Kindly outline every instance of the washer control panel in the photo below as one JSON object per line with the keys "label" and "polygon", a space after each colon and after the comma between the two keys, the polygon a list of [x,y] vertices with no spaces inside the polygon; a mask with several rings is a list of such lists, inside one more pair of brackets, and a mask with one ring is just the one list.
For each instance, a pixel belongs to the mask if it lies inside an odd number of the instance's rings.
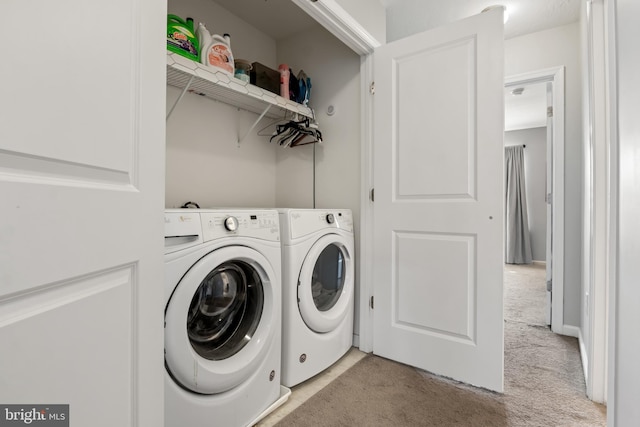
{"label": "washer control panel", "polygon": [[279,230],[279,219],[277,211],[263,210],[249,211],[232,211],[200,210],[203,232],[203,237],[205,242],[220,238],[231,236],[241,236],[254,238],[258,238],[271,241],[279,241],[280,237]]}

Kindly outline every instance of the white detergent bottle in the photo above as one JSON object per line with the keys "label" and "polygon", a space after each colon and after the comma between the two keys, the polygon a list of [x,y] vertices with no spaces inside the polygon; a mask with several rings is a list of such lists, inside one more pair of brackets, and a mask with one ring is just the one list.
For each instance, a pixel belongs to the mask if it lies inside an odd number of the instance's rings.
{"label": "white detergent bottle", "polygon": [[227,33],[223,36],[217,35],[211,35],[211,41],[203,52],[202,57],[203,63],[207,65],[215,68],[233,76],[235,67],[234,66],[234,60],[230,45],[230,37]]}

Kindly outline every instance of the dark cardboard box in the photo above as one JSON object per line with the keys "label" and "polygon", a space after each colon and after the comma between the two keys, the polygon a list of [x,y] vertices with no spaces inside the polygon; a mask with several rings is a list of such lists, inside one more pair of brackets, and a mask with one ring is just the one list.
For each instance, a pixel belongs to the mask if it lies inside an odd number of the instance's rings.
{"label": "dark cardboard box", "polygon": [[250,72],[250,83],[276,94],[280,95],[280,72],[257,62],[252,62],[252,69]]}

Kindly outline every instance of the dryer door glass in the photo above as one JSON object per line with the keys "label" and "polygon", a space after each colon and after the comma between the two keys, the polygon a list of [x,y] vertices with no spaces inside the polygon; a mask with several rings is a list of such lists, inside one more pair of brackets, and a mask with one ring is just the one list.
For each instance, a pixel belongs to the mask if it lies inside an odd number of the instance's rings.
{"label": "dryer door glass", "polygon": [[253,267],[242,261],[230,261],[219,265],[206,276],[196,291],[191,301],[187,318],[187,327],[189,339],[194,350],[201,356],[210,360],[222,360],[234,355],[250,341],[258,326],[262,313],[264,299],[263,288],[260,277]]}
{"label": "dryer door glass", "polygon": [[334,244],[330,244],[321,252],[315,264],[312,275],[311,289],[313,298],[315,305],[319,311],[328,311],[336,304],[342,292],[345,281],[345,258],[340,248]]}

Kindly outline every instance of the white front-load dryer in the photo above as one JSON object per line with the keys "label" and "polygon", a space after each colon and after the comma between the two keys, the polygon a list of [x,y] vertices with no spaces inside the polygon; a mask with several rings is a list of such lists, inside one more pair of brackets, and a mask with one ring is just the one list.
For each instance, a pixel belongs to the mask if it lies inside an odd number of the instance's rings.
{"label": "white front-load dryer", "polygon": [[245,427],[260,417],[280,397],[281,309],[281,254],[278,212],[268,210],[230,211],[195,209],[165,210],[165,263],[166,267],[165,298],[165,427]]}
{"label": "white front-load dryer", "polygon": [[351,348],[353,340],[354,286],[354,240],[352,215],[351,210],[279,209],[282,241],[283,280],[282,285],[283,302],[282,335],[282,384],[288,387],[298,384],[325,370],[339,359]]}

